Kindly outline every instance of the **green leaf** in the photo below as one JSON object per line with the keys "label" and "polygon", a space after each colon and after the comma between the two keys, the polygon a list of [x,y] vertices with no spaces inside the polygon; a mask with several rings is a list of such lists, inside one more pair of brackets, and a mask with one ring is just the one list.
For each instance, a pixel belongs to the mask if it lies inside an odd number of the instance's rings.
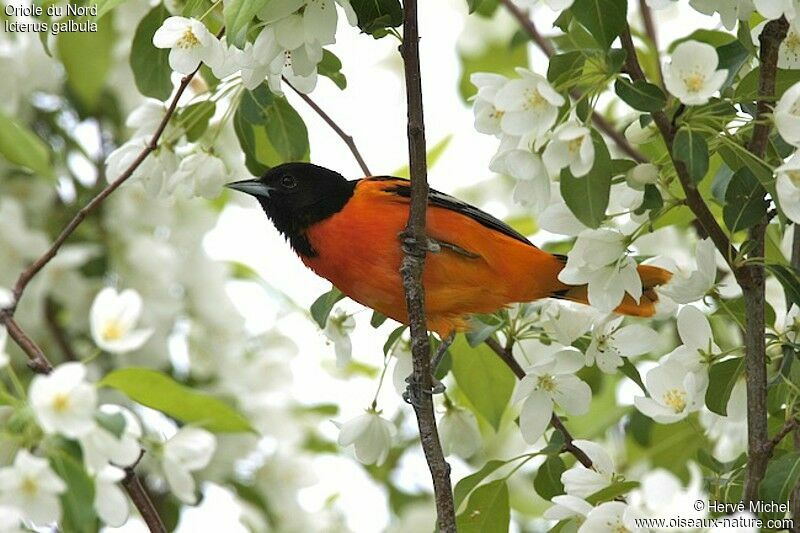
{"label": "green leaf", "polygon": [[709,371],[709,383],[705,397],[705,403],[709,410],[722,416],[727,416],[727,405],[729,400],[734,386],[738,380],[744,369],[744,357],[725,360],[712,365]]}
{"label": "green leaf", "polygon": [[625,27],[627,14],[627,0],[576,0],[571,9],[573,15],[594,37],[604,49],[608,49],[612,43]]}
{"label": "green leaf", "polygon": [[319,74],[328,78],[331,79],[338,88],[344,90],[347,86],[347,80],[344,74],[341,72],[342,64],[339,58],[329,50],[325,49],[323,52],[323,56],[321,61],[317,66]]}
{"label": "green leaf", "polygon": [[112,54],[116,37],[111,19],[101,24],[97,24],[97,32],[65,32],[58,35],[56,46],[67,76],[67,85],[83,107],[90,111],[95,110],[99,104],[113,61]]}
{"label": "green leaf", "polygon": [[302,119],[284,98],[273,96],[265,83],[251,91],[245,91],[234,117],[234,128],[245,155],[246,167],[255,175],[260,175],[269,168],[287,161],[309,160],[309,147],[307,131]]}
{"label": "green leaf", "polygon": [[759,222],[763,218],[768,204],[765,198],[766,192],[757,179],[749,169],[743,168],[734,173],[726,190],[725,199],[726,203],[723,209],[723,219],[727,227],[733,232],[748,228]]}
{"label": "green leaf", "polygon": [[603,502],[611,501],[625,494],[634,489],[639,487],[640,483],[636,481],[618,481],[609,486],[594,493],[587,497],[586,501],[592,505],[596,505]]}
{"label": "green leaf", "polygon": [[666,104],[666,96],[660,88],[654,85],[641,80],[637,80],[633,82],[621,77],[615,82],[615,91],[620,98],[633,108],[641,111],[654,112],[662,110]]}
{"label": "green leaf", "polygon": [[[757,100],[759,95],[758,92],[759,75],[760,69],[754,69],[741,79],[736,88],[734,96],[737,101],[750,101]],[[800,70],[795,70],[777,69],[776,75],[775,100],[779,99],[785,91],[800,80]]]}
{"label": "green leaf", "polygon": [[459,56],[461,67],[461,75],[459,81],[459,92],[461,97],[465,102],[477,93],[476,87],[471,83],[470,78],[473,73],[487,71],[507,76],[515,76],[515,67],[526,67],[528,63],[528,46],[512,46],[506,41],[489,40],[479,53],[469,53],[459,50]]}
{"label": "green leaf", "polygon": [[641,376],[637,368],[631,362],[628,357],[623,357],[623,364],[620,368],[620,371],[627,377],[633,381],[639,386],[642,391],[646,393],[647,390],[644,384]]}
{"label": "green leaf", "polygon": [[268,0],[230,0],[223,3],[223,14],[226,32],[226,36],[227,42],[243,50],[246,43],[247,33],[254,16],[267,4]]}
{"label": "green leaf", "polygon": [[800,477],[800,452],[792,452],[784,455],[770,461],[768,465],[765,477],[761,483],[759,496],[762,501],[775,502],[787,502],[791,495],[792,490]]}
{"label": "green leaf", "polygon": [[92,533],[99,530],[97,519],[94,508],[95,486],[93,481],[88,475],[80,462],[64,450],[57,450],[51,457],[51,464],[55,472],[66,484],[67,488],[60,496],[63,515],[60,525],[63,531],[74,533]]}
{"label": "green leaf", "polygon": [[684,163],[692,179],[695,183],[699,183],[708,171],[709,165],[709,156],[707,144],[705,140],[702,136],[688,128],[683,127],[677,133],[673,141],[673,154],[676,159]]}
{"label": "green leaf", "polygon": [[715,30],[699,29],[687,36],[676,40],[671,43],[667,50],[670,55],[681,42],[691,41],[699,41],[717,47],[722,46],[736,40],[734,36],[727,32]]}
{"label": "green leaf", "polygon": [[545,500],[551,500],[553,497],[564,493],[564,487],[561,481],[561,475],[566,469],[566,465],[559,455],[550,455],[539,468],[534,479],[534,487],[537,494]]}
{"label": "green leaf", "polygon": [[154,370],[133,367],[116,370],[108,374],[99,382],[98,386],[115,388],[131,399],[143,405],[159,411],[184,423],[198,425],[216,433],[229,433],[254,431],[248,420],[231,406],[210,395],[201,393],[174,381],[171,377]]}
{"label": "green leaf", "polygon": [[373,328],[377,328],[381,326],[387,319],[387,317],[381,313],[377,311],[373,311],[372,316],[371,314],[370,324]]}
{"label": "green leaf", "polygon": [[94,416],[96,422],[102,427],[113,435],[118,439],[123,436],[126,425],[126,418],[119,412],[113,413],[109,413],[101,411],[97,411]]}
{"label": "green leaf", "polygon": [[475,412],[479,414],[497,430],[503,415],[510,399],[516,380],[515,376],[495,353],[484,344],[471,349],[463,335],[458,335],[450,350],[453,356],[452,371],[457,384],[471,404]]}
{"label": "green leaf", "polygon": [[205,133],[210,120],[213,116],[216,110],[216,106],[213,101],[207,100],[188,106],[181,111],[177,119],[178,123],[184,129],[188,142],[195,142]]}
{"label": "green leaf", "polygon": [[737,40],[727,44],[717,47],[717,52],[719,59],[718,69],[727,69],[728,73],[726,80],[720,90],[724,90],[734,82],[738,73],[750,57],[750,51]]}
{"label": "green leaf", "polygon": [[322,330],[324,329],[327,323],[328,318],[334,306],[338,301],[342,300],[345,296],[338,288],[332,286],[331,290],[318,297],[311,305],[310,310],[312,317]]}
{"label": "green leaf", "polygon": [[787,299],[792,303],[800,306],[800,273],[796,268],[786,265],[767,263],[765,267],[781,284],[784,290]]}
{"label": "green leaf", "polygon": [[476,472],[459,480],[454,489],[454,504],[456,511],[460,508],[462,504],[470,493],[485,479],[501,467],[509,463],[504,460],[490,460],[484,464],[482,468]]}
{"label": "green leaf", "polygon": [[457,530],[461,533],[496,533],[508,530],[510,519],[510,508],[508,487],[505,480],[496,480],[480,487],[475,490],[470,497],[465,510],[456,518]]}
{"label": "green leaf", "polygon": [[116,7],[120,5],[127,0],[99,0],[96,2],[97,8],[97,15],[92,18],[96,22],[109,13]]}
{"label": "green leaf", "polygon": [[605,218],[605,212],[608,205],[612,176],[611,161],[607,147],[600,134],[593,134],[593,140],[595,151],[595,160],[592,168],[587,175],[579,178],[574,177],[568,168],[563,169],[561,175],[561,194],[570,210],[582,223],[591,228],[597,228]]}
{"label": "green leaf", "polygon": [[398,0],[351,0],[350,4],[357,15],[359,28],[364,32],[372,35],[373,37],[378,38],[385,36],[387,28],[395,28],[402,25],[403,17],[402,8]]}
{"label": "green leaf", "polygon": [[548,81],[553,85],[557,87],[574,80],[578,79],[582,74],[583,68],[586,61],[586,54],[582,51],[575,50],[554,55],[550,60],[548,65],[547,76]]}
{"label": "green leaf", "polygon": [[10,163],[26,168],[41,176],[53,178],[53,171],[50,165],[50,149],[39,137],[25,126],[10,117],[0,110],[0,155]]}
{"label": "green leaf", "polygon": [[[430,169],[435,165],[446,150],[449,144],[452,139],[452,135],[447,135],[438,142],[426,152],[427,166]],[[408,165],[405,165],[392,173],[393,176],[410,179],[410,171]]]}
{"label": "green leaf", "polygon": [[388,354],[407,327],[408,326],[402,325],[394,329],[389,335],[383,347],[383,351],[384,355]]}
{"label": "green leaf", "polygon": [[171,70],[169,63],[169,49],[158,49],[151,42],[156,31],[170,14],[163,4],[159,4],[148,13],[140,22],[135,31],[130,54],[130,63],[136,85],[141,94],[163,101],[169,98],[172,91]]}

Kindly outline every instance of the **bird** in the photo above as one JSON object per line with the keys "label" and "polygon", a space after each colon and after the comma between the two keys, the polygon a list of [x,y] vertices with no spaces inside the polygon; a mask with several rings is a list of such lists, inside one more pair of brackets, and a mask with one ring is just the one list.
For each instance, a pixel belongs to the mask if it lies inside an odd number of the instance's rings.
{"label": "bird", "polygon": [[[411,193],[410,180],[391,176],[370,176],[350,181],[338,172],[308,162],[291,162],[272,167],[259,178],[228,183],[227,187],[254,196],[266,215],[306,266],[318,275],[328,280],[348,297],[401,323],[409,323],[400,269],[403,256],[402,237],[408,219]],[[516,303],[555,298],[588,304],[588,286],[572,286],[559,281],[558,274],[566,265],[566,256],[549,253],[537,247],[506,223],[474,206],[447,194],[430,189],[426,217],[427,254],[423,274],[427,328],[443,339],[451,338],[455,333],[469,330],[471,315],[491,313]],[[654,266],[639,265],[638,270],[642,283],[642,296],[638,302],[628,294],[614,311],[620,314],[643,317],[653,316],[658,297],[654,288],[669,281],[671,272]]]}

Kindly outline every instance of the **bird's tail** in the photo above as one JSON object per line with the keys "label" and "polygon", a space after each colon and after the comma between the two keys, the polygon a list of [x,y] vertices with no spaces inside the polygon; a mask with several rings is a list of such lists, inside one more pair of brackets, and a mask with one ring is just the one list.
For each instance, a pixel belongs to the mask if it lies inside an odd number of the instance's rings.
{"label": "bird's tail", "polygon": [[[622,302],[613,312],[631,316],[648,317],[655,315],[655,305],[659,299],[655,287],[665,284],[670,280],[672,273],[664,269],[650,265],[639,265],[637,269],[642,283],[642,295],[638,303],[633,297],[626,293]],[[553,291],[551,297],[573,301],[589,305],[588,296],[588,285],[574,286],[561,284],[559,288]],[[561,259],[564,263],[566,258]]]}

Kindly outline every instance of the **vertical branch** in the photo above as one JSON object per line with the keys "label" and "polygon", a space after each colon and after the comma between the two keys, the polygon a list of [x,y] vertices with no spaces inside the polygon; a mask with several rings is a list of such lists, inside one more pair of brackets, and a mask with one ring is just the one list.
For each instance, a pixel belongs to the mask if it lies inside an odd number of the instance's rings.
{"label": "vertical branch", "polygon": [[408,112],[408,124],[407,128],[411,185],[410,212],[404,236],[403,257],[401,268],[410,328],[413,368],[411,383],[411,400],[418,422],[422,447],[431,473],[437,510],[439,531],[448,533],[456,531],[454,505],[450,479],[450,468],[444,457],[439,439],[431,394],[432,384],[430,353],[425,313],[425,298],[422,277],[427,246],[425,231],[428,193],[426,150],[419,53],[419,41],[416,0],[405,0],[404,5],[404,35],[401,50],[404,65]]}
{"label": "vertical branch", "polygon": [[[743,500],[749,502],[758,500],[759,486],[765,474],[770,454],[767,418],[767,391],[765,325],[765,275],[763,261],[766,229],[769,222],[765,211],[760,222],[751,228],[749,236],[752,245],[749,257],[757,260],[744,265],[736,270],[736,278],[742,289],[747,317],[745,328],[745,370],[747,391],[748,461],[744,482]],[[754,130],[748,148],[756,157],[764,157],[771,127],[768,115],[770,111],[770,101],[774,98],[779,46],[788,33],[788,23],[784,17],[766,23],[760,37],[759,97]]]}
{"label": "vertical branch", "polygon": [[152,501],[148,493],[134,469],[145,452],[142,451],[138,460],[132,465],[124,469],[126,475],[120,483],[137,509],[148,528],[151,533],[167,533],[167,530]]}
{"label": "vertical branch", "polygon": [[652,11],[646,0],[639,0],[639,4],[640,12],[645,31],[651,43],[653,51],[655,52],[657,69],[660,83],[663,83],[663,76],[662,67],[659,55],[659,51],[656,27],[654,21]]}

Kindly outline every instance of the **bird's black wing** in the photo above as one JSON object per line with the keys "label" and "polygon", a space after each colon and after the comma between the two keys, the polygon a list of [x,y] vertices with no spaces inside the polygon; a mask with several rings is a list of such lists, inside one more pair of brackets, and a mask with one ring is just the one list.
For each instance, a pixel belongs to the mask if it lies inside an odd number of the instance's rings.
{"label": "bird's black wing", "polygon": [[[467,216],[487,227],[500,232],[519,241],[532,245],[530,241],[523,235],[504,222],[474,206],[449,195],[430,188],[428,200],[430,205],[447,209]],[[376,176],[363,179],[368,180],[393,182],[384,190],[405,198],[410,198],[411,194],[410,182],[404,179],[390,176]]]}

